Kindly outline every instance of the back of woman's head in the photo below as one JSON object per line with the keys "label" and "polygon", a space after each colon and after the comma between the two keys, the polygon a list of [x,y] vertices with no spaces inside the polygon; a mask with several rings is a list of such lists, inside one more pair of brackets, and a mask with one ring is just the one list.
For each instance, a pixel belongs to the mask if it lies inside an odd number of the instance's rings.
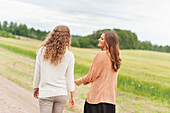
{"label": "back of woman's head", "polygon": [[105,31],[104,34],[105,35],[106,49],[111,59],[113,69],[116,71],[118,71],[118,70],[120,67],[121,63],[121,59],[119,55],[119,45],[118,38],[115,32],[109,31]]}
{"label": "back of woman's head", "polygon": [[41,46],[41,47],[45,47],[46,48],[45,50],[44,59],[45,61],[49,59],[50,59],[51,63],[52,64],[56,65],[61,62],[62,58],[63,58],[66,51],[66,49],[67,45],[69,50],[70,44],[70,38],[71,38],[70,34],[70,30],[67,26],[61,25],[59,25],[55,27],[51,33],[44,42]]}

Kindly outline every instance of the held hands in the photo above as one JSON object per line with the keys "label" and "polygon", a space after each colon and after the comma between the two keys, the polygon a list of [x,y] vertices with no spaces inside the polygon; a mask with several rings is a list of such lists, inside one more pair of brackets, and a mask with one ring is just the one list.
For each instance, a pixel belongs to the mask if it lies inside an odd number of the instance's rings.
{"label": "held hands", "polygon": [[82,84],[82,78],[75,80],[75,84],[78,86]]}
{"label": "held hands", "polygon": [[39,92],[39,88],[34,88],[34,93],[33,94],[36,99],[38,99]]}

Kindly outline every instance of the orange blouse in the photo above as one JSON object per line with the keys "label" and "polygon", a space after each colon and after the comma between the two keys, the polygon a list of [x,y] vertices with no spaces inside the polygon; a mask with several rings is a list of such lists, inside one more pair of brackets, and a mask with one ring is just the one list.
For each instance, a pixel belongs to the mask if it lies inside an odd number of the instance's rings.
{"label": "orange blouse", "polygon": [[106,51],[101,51],[97,53],[93,61],[93,63],[87,75],[75,81],[80,84],[82,83],[85,85],[91,83],[91,85],[90,89],[87,94],[87,102],[91,104],[97,104],[102,102],[105,103],[115,104],[116,97],[116,93],[117,81],[118,72],[115,72],[113,68],[112,67],[112,63],[109,56],[107,55]]}

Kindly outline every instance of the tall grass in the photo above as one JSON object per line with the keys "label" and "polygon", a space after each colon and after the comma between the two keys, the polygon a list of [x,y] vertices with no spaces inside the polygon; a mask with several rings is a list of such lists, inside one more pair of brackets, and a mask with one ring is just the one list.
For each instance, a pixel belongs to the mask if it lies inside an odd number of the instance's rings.
{"label": "tall grass", "polygon": [[31,51],[23,49],[13,46],[2,44],[0,42],[0,47],[9,51],[22,55],[28,57],[32,59],[35,59],[36,57],[35,51]]}
{"label": "tall grass", "polygon": [[[167,101],[170,105],[170,88],[167,86],[162,86],[159,84],[150,82],[142,81],[143,80],[133,78],[129,76],[124,76],[126,75],[119,74],[118,79],[118,88],[121,90],[139,95],[153,99],[164,101]],[[36,56],[36,55],[35,51],[31,51],[23,49],[13,46],[2,44],[0,44],[0,47],[9,51],[22,55],[35,60]],[[89,70],[90,66],[84,65],[77,62],[75,64],[75,70],[76,78],[82,77],[83,76],[87,74]]]}

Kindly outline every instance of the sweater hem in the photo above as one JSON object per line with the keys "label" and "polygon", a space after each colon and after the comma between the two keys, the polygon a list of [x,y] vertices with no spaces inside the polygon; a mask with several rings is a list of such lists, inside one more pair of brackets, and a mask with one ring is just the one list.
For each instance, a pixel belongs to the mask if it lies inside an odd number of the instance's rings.
{"label": "sweater hem", "polygon": [[69,94],[54,94],[52,95],[40,95],[39,98],[43,98],[50,97],[58,96],[65,95],[67,96]]}
{"label": "sweater hem", "polygon": [[87,98],[86,100],[89,104],[93,104],[106,103],[116,105],[116,103],[115,102],[105,101],[100,100],[102,101],[97,101],[93,102],[88,100]]}

